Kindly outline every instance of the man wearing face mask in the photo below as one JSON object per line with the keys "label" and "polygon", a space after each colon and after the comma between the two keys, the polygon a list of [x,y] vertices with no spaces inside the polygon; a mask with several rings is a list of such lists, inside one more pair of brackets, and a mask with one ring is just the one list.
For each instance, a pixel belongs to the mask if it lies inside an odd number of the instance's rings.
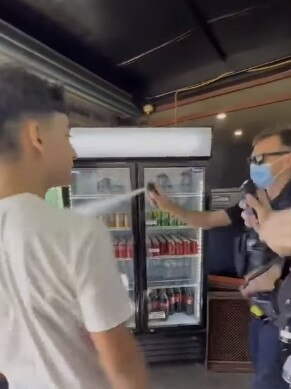
{"label": "man wearing face mask", "polygon": [[[254,228],[245,229],[244,221],[251,227],[255,227],[256,223],[255,217],[247,207],[244,212],[244,219],[241,215],[242,211],[239,205],[221,211],[206,211],[202,212],[189,210],[180,207],[158,191],[150,193],[150,198],[158,207],[178,216],[188,224],[196,228],[208,229],[232,225],[239,231],[241,237],[237,255],[240,271],[246,274],[279,256],[260,240]],[[254,139],[252,153],[249,159],[250,165],[250,175],[257,187],[266,191],[272,208],[276,210],[291,208],[291,130],[285,129],[280,131],[266,132],[259,135]],[[265,314],[256,304],[252,304],[251,309],[253,317],[250,323],[249,333],[250,337],[250,349],[255,372],[255,376],[252,389],[287,389],[288,385],[282,380],[282,369],[284,361],[281,352],[281,345],[279,339],[279,331]],[[253,295],[259,291],[271,291],[278,278],[286,276],[289,270],[288,266],[281,266],[276,264],[264,275],[257,277],[255,285],[252,280],[243,291],[245,296]]]}

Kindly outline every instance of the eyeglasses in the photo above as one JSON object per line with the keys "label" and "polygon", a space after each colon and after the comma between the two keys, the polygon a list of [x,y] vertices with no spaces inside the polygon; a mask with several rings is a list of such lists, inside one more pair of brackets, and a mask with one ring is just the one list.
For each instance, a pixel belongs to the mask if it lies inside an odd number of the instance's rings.
{"label": "eyeglasses", "polygon": [[289,151],[279,151],[275,152],[265,153],[255,155],[253,156],[248,157],[247,160],[249,164],[253,164],[260,165],[265,162],[264,161],[265,157],[270,156],[278,156],[288,154],[291,152]]}

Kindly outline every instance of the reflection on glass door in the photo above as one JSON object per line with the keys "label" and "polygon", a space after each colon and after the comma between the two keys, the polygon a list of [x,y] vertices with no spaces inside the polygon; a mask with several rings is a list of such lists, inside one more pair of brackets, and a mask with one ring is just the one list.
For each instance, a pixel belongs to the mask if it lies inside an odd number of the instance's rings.
{"label": "reflection on glass door", "polygon": [[[111,168],[80,168],[74,170],[74,181],[70,189],[70,198],[72,208],[85,203],[106,199],[119,194],[123,194],[131,190],[130,172],[129,168],[123,168],[113,167]],[[134,242],[132,230],[131,200],[127,200],[115,206],[98,216],[107,226],[111,233],[113,241],[116,264],[121,274],[121,277],[128,291],[130,297],[134,302],[134,290],[135,286],[134,271]],[[133,316],[128,323],[129,328],[135,328],[135,319]]]}
{"label": "reflection on glass door", "polygon": [[[158,210],[146,199],[145,209],[146,223],[147,272],[148,324],[149,328],[180,325],[198,325],[201,320],[202,272],[202,236],[201,229],[194,229],[190,226],[186,225],[183,221],[167,212]],[[174,202],[185,208],[203,211],[204,187],[204,168],[168,168],[145,168],[144,175],[146,184],[151,181],[156,183],[161,191],[167,195]]]}

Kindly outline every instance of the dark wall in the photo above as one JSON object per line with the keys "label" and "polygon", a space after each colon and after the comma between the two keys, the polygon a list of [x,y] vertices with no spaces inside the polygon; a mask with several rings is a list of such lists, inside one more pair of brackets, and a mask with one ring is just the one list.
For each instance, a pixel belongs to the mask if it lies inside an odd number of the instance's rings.
{"label": "dark wall", "polygon": [[[246,159],[252,149],[250,143],[241,143],[236,139],[224,139],[216,137],[214,140],[212,158],[208,165],[206,175],[206,197],[209,202],[210,189],[219,188],[239,187],[243,181],[247,179],[249,175],[249,168]],[[208,274],[212,274],[235,277],[236,275],[233,258],[234,252],[234,240],[237,233],[232,226],[221,228],[216,228],[205,233],[205,254],[206,266]]]}
{"label": "dark wall", "polygon": [[206,175],[206,190],[208,193],[210,189],[217,188],[222,188],[237,187],[241,185],[243,181],[247,179],[249,175],[249,168],[246,159],[250,153],[251,145],[247,143],[238,143],[233,140],[223,139],[216,137],[214,140],[212,157],[208,165]]}

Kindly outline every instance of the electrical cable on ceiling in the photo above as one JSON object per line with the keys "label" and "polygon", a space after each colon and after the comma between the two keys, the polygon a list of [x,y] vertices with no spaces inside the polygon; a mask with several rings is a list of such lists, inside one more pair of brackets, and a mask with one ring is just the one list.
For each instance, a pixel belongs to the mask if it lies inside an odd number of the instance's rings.
{"label": "electrical cable on ceiling", "polygon": [[198,89],[206,85],[208,85],[225,78],[243,73],[251,73],[269,70],[275,68],[290,64],[291,64],[291,58],[277,63],[256,66],[251,68],[248,68],[241,71],[237,72],[232,71],[224,73],[212,79],[208,80],[195,84],[167,93],[159,96],[161,97],[170,94],[174,93],[174,122],[176,126],[178,119],[178,94],[182,92]]}

